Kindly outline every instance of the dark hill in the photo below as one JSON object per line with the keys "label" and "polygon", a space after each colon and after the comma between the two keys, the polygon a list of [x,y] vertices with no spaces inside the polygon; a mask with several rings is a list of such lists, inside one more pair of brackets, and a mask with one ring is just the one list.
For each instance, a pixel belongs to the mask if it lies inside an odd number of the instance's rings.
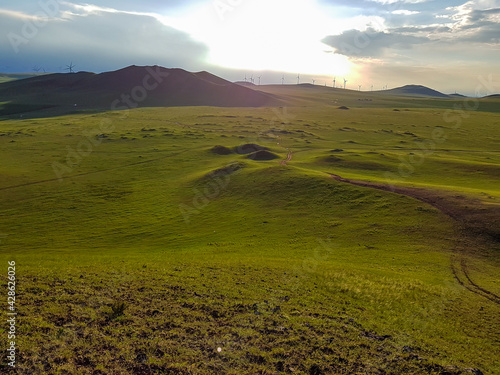
{"label": "dark hill", "polygon": [[253,90],[230,82],[207,72],[192,73],[181,69],[168,69],[156,66],[148,67],[131,66],[120,70],[98,74],[85,72],[58,74],[51,74],[0,84],[0,102],[11,102],[11,105],[30,105],[49,106],[63,108],[73,107],[75,103],[79,109],[98,109],[125,108],[160,106],[208,106],[231,107],[256,107],[274,104],[277,100],[274,96]]}
{"label": "dark hill", "polygon": [[237,81],[233,83],[240,85],[241,86],[251,87],[255,87],[256,85],[254,83],[241,81]]}
{"label": "dark hill", "polygon": [[424,86],[418,85],[408,85],[390,90],[381,91],[381,93],[398,96],[424,96],[442,98],[449,98],[449,96],[437,91]]}
{"label": "dark hill", "polygon": [[0,100],[5,101],[30,96],[35,96],[40,93],[45,94],[51,91],[60,90],[68,90],[87,79],[95,75],[94,73],[80,72],[69,74],[59,73],[51,74],[7,82],[0,85]]}

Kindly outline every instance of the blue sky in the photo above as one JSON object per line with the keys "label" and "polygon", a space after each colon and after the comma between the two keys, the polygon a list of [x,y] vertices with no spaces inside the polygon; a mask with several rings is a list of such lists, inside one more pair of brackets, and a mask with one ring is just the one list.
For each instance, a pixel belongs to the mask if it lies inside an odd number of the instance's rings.
{"label": "blue sky", "polygon": [[333,85],[333,78],[337,77],[337,84],[347,78],[350,88],[379,89],[386,85],[394,87],[406,84],[422,84],[442,91],[472,94],[479,81],[491,75],[498,82],[500,54],[500,0],[465,1],[461,0],[194,0],[154,1],[107,0],[86,2],[53,0],[0,0],[0,72],[29,72],[35,69],[48,72],[61,72],[72,61],[78,70],[99,72],[118,69],[130,65],[159,65],[195,71],[207,70],[231,80],[262,76],[262,83],[280,83],[284,73],[286,83],[296,83],[299,72],[301,82]]}

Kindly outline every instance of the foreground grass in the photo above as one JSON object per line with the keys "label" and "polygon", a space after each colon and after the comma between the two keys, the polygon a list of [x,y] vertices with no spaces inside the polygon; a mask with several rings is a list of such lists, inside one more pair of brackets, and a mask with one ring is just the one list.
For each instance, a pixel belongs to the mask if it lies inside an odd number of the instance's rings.
{"label": "foreground grass", "polygon": [[[466,368],[495,369],[495,359],[486,353],[494,353],[495,322],[498,310],[483,301],[471,297],[452,282],[451,278],[437,284],[398,272],[387,272],[335,261],[320,262],[317,268],[304,269],[302,261],[286,258],[264,261],[250,257],[214,255],[219,249],[211,254],[192,257],[173,256],[165,252],[149,253],[146,257],[128,253],[80,256],[62,262],[59,255],[16,257],[20,266],[19,308],[20,344],[19,363],[20,373],[60,374],[113,373],[178,373],[182,374],[241,373],[412,373],[463,373]],[[427,277],[445,275],[446,264],[428,266]],[[486,335],[482,328],[489,323],[489,331]]]}
{"label": "foreground grass", "polygon": [[[383,182],[385,171],[397,172],[400,156],[411,152],[414,135],[425,140],[441,118],[430,110],[412,110],[411,116],[383,108],[347,110],[304,108],[291,108],[289,114],[268,109],[222,109],[209,108],[137,109],[128,114],[108,113],[0,123],[2,204],[0,230],[4,235],[0,262],[14,259],[18,267],[19,348],[18,371],[23,374],[143,374],[156,373],[189,374],[268,374],[283,373],[316,374],[369,373],[460,374],[474,368],[490,374],[500,371],[495,353],[499,350],[498,305],[462,287],[454,277],[449,261],[458,254],[468,260],[472,279],[498,294],[498,245],[463,239],[451,219],[432,207],[408,197],[333,181],[325,171]],[[394,182],[458,191],[495,204],[500,193],[494,177],[499,164],[493,140],[476,125],[495,126],[498,115],[476,112],[460,133],[454,133],[412,173]],[[276,161],[256,161],[236,153],[221,155],[211,151],[217,144],[231,149],[245,143],[259,143],[283,158],[293,149],[293,160],[283,167]],[[76,150],[86,133],[99,141],[89,153],[67,165],[68,148]],[[68,167],[60,181],[52,169],[54,160]],[[216,180],[213,176],[222,170],[234,172]],[[114,125],[104,132],[99,126],[103,120]]]}
{"label": "foreground grass", "polygon": [[[391,373],[442,373],[442,366],[471,366],[477,363],[483,368],[489,363],[483,352],[489,340],[473,333],[476,325],[469,321],[475,314],[494,323],[495,313],[487,304],[478,305],[454,285],[435,285],[398,275],[381,275],[379,271],[333,262],[321,262],[317,270],[302,268],[302,262],[279,259],[265,262],[249,257],[230,259],[222,255],[178,257],[160,252],[141,257],[131,254],[78,256],[68,261],[48,254],[28,260],[18,256],[20,287],[20,323],[21,348],[19,360],[22,373],[93,373],[100,369],[105,373],[131,373],[173,371],[183,373],[272,373],[294,369],[298,373],[310,373],[315,367],[326,373],[386,372]],[[124,302],[123,315],[113,310],[113,305]],[[456,342],[452,350],[441,345]],[[457,359],[457,348],[462,357]]]}

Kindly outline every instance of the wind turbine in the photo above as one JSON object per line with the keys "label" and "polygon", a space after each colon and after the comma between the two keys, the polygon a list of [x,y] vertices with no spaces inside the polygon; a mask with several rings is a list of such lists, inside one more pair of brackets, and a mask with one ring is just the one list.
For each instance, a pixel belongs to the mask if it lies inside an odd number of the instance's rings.
{"label": "wind turbine", "polygon": [[373,91],[373,85],[371,85],[371,91]]}
{"label": "wind turbine", "polygon": [[250,80],[253,85],[254,81],[253,75],[252,73]]}
{"label": "wind turbine", "polygon": [[74,66],[72,62],[68,65],[67,65],[65,70],[69,71],[69,73],[74,73],[73,69],[75,66],[75,64]]}
{"label": "wind turbine", "polygon": [[35,66],[32,68],[34,72],[39,73],[41,69],[39,66]]}
{"label": "wind turbine", "polygon": [[247,82],[247,75],[245,73],[245,76],[244,81]]}
{"label": "wind turbine", "polygon": [[333,80],[333,88],[337,87],[336,86],[336,76]]}
{"label": "wind turbine", "polygon": [[358,85],[358,91],[360,91],[362,86],[363,85]]}
{"label": "wind turbine", "polygon": [[347,81],[344,77],[344,89],[346,89],[346,85]]}
{"label": "wind turbine", "polygon": [[300,74],[298,74],[297,79],[297,85],[301,84],[300,83]]}
{"label": "wind turbine", "polygon": [[282,79],[282,84],[283,86],[285,81],[285,77],[283,74]]}
{"label": "wind turbine", "polygon": [[259,87],[261,83],[261,76],[260,76],[258,77],[257,77],[259,81]]}
{"label": "wind turbine", "polygon": [[315,85],[315,81],[317,80],[313,79],[312,80],[312,84]]}

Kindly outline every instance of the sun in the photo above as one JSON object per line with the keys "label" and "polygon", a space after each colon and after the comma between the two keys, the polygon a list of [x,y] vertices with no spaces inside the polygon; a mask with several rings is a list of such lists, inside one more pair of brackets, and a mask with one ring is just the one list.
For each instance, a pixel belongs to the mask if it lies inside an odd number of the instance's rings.
{"label": "sun", "polygon": [[327,16],[321,8],[313,1],[265,0],[237,1],[221,1],[228,4],[238,4],[225,9],[222,13],[214,8],[214,3],[186,14],[178,25],[208,46],[210,50],[207,63],[234,69],[242,69],[254,71],[269,70],[306,74],[345,76],[351,72],[351,64],[345,56],[334,54],[329,47],[319,41],[337,28],[332,24],[331,15]]}

